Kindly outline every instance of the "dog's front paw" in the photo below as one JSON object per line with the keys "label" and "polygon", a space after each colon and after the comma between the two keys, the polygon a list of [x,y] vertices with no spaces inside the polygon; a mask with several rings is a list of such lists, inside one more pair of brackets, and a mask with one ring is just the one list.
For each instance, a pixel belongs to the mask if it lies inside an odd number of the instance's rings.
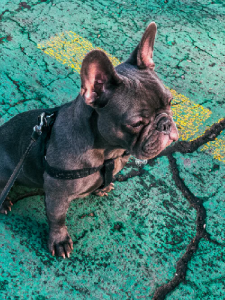
{"label": "dog's front paw", "polygon": [[57,229],[50,229],[49,235],[48,246],[49,250],[54,257],[54,255],[58,256],[62,256],[65,260],[65,257],[70,257],[70,253],[72,252],[73,248],[73,244],[72,240],[69,235],[67,230],[66,227],[63,227],[56,230]]}
{"label": "dog's front paw", "polygon": [[108,186],[102,189],[98,189],[95,191],[94,192],[95,195],[100,196],[108,196],[108,192],[109,192],[114,189],[114,184],[112,183],[111,182]]}
{"label": "dog's front paw", "polygon": [[9,211],[11,211],[11,208],[13,205],[12,201],[7,197],[3,203],[0,209],[0,213],[4,214],[8,214]]}

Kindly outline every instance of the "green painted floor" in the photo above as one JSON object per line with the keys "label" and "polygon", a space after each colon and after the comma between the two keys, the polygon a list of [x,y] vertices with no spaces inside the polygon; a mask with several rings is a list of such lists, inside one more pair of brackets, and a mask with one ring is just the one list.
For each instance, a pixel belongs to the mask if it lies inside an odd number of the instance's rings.
{"label": "green painted floor", "polygon": [[[224,131],[206,149],[203,145],[191,153],[177,151],[144,164],[132,159],[115,182],[115,190],[105,197],[92,196],[72,202],[67,215],[67,225],[75,246],[70,259],[53,258],[47,251],[47,223],[42,196],[29,197],[17,203],[9,215],[0,215],[0,299],[33,299],[37,300],[52,299],[151,299],[158,300],[225,299],[225,159],[225,142]],[[154,55],[156,70],[165,85],[188,98],[202,109],[210,112],[210,118],[203,120],[203,133],[214,123],[225,117],[224,85],[225,79],[225,26],[225,5],[223,0],[179,0],[98,1],[84,0],[30,0],[26,2],[1,0],[0,7],[1,26],[0,31],[0,125],[16,114],[30,109],[51,107],[73,100],[79,91],[80,82],[79,75],[74,69],[42,51],[39,45],[64,32],[70,31],[86,39],[95,47],[100,47],[121,61],[125,60],[139,41],[146,26],[153,20],[157,23],[158,31]],[[214,151],[215,143],[222,159],[215,159]],[[192,124],[187,119],[183,132]],[[185,118],[185,108],[179,118]],[[16,188],[15,193],[23,192]]]}

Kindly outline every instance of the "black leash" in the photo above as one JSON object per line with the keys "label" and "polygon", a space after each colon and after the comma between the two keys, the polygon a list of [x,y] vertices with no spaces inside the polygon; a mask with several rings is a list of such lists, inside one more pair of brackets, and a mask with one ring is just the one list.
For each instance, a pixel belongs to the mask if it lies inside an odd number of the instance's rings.
{"label": "black leash", "polygon": [[29,153],[33,145],[33,143],[37,140],[33,140],[32,138],[28,147],[23,155],[20,160],[11,176],[3,190],[0,196],[0,209],[7,196],[14,183],[18,176],[22,168],[23,164],[23,163],[25,159]]}
{"label": "black leash", "polygon": [[23,166],[24,161],[29,153],[34,144],[38,139],[41,135],[43,131],[43,128],[49,126],[49,125],[52,121],[52,119],[53,115],[55,119],[55,114],[47,115],[46,113],[42,113],[38,118],[38,121],[39,125],[37,125],[33,128],[33,132],[31,136],[31,140],[29,145],[20,160],[9,179],[0,196],[0,209],[7,196],[18,176]]}

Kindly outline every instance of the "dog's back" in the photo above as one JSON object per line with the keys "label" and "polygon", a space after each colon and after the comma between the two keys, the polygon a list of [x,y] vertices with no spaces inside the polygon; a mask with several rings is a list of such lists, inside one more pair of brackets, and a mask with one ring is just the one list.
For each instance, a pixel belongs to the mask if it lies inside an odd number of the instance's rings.
{"label": "dog's back", "polygon": [[[43,111],[50,112],[53,110],[51,109],[36,109],[38,110],[33,110],[19,114],[14,117],[7,122],[0,126],[0,151],[1,155],[0,164],[0,194],[6,183],[11,175],[19,161],[29,145],[34,126],[37,125],[38,117]],[[31,150],[27,157],[23,167],[18,178],[18,183],[28,186],[33,187],[42,187],[43,181],[41,174],[43,174],[43,170],[41,160],[41,155],[40,151],[41,147],[41,140],[38,140]],[[29,169],[28,173],[24,172]]]}

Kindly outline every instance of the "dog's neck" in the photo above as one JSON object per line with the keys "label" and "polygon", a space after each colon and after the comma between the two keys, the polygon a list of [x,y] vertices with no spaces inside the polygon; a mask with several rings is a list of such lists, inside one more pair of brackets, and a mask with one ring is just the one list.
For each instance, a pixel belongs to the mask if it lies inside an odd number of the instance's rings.
{"label": "dog's neck", "polygon": [[[102,164],[105,160],[123,155],[126,150],[110,145],[101,135],[97,127],[98,117],[96,111],[90,106],[86,105],[81,95],[80,95],[72,102],[65,105],[61,108],[54,126],[52,132],[51,140],[54,142],[49,145],[47,156],[50,164],[56,161],[64,168],[71,169],[85,167],[94,167]],[[59,160],[59,153],[63,153],[63,161]],[[62,125],[67,130],[63,131],[59,130]]]}
{"label": "dog's neck", "polygon": [[[76,99],[74,105],[75,103],[75,110],[76,114],[74,119],[78,120],[79,119],[86,123],[86,126],[90,129],[92,133],[92,137],[94,137],[93,144],[93,148],[97,150],[98,149],[105,149],[108,154],[109,151],[120,150],[122,149],[118,146],[112,145],[107,141],[104,138],[99,131],[98,126],[98,115],[95,109],[85,104],[83,97],[80,94]],[[75,127],[76,125],[76,121],[74,125]],[[124,148],[122,151],[125,151]]]}

